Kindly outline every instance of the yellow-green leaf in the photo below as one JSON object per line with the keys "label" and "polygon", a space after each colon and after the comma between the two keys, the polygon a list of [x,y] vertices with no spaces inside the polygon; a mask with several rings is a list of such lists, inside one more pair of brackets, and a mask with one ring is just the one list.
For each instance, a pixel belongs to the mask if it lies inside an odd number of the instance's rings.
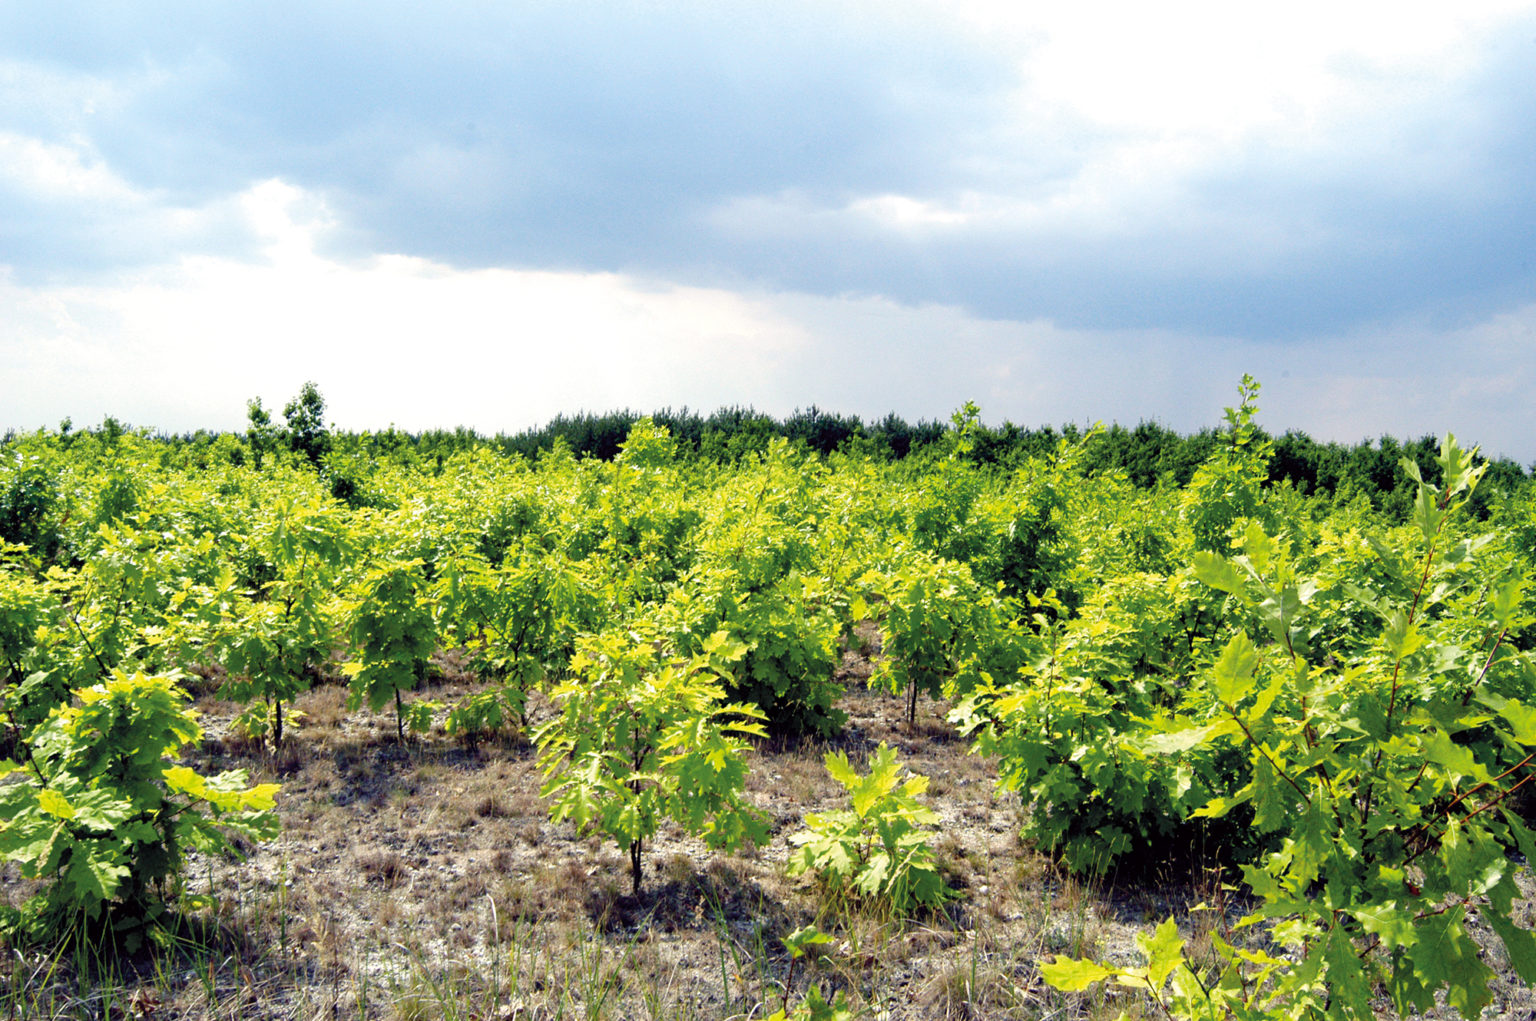
{"label": "yellow-green leaf", "polygon": [[1254,675],[1259,661],[1259,653],[1245,633],[1239,632],[1228,643],[1213,667],[1212,681],[1216,697],[1226,705],[1235,705],[1253,690],[1256,683]]}
{"label": "yellow-green leaf", "polygon": [[1041,974],[1048,984],[1055,988],[1068,992],[1081,991],[1096,983],[1115,976],[1118,971],[1090,961],[1057,956],[1053,961],[1041,963]]}
{"label": "yellow-green leaf", "polygon": [[46,813],[60,819],[73,819],[76,814],[75,809],[63,795],[56,790],[44,788],[38,792],[38,806]]}

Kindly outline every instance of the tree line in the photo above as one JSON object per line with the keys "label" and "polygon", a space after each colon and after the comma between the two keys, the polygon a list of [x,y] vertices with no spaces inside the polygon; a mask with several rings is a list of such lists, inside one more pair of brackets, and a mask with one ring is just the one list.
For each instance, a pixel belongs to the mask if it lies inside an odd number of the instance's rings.
{"label": "tree line", "polygon": [[[579,459],[614,460],[634,424],[645,418],[668,430],[681,456],[728,463],[762,453],[775,438],[824,456],[843,450],[891,461],[952,455],[945,441],[951,423],[929,420],[910,422],[893,411],[873,422],[811,406],[780,418],[743,406],[724,407],[706,415],[686,407],[643,413],[631,409],[560,414],[541,425],[514,433],[484,434],[467,427],[409,432],[392,426],[380,431],[345,432],[325,423],[325,401],[316,383],[308,382],[284,407],[284,424],[277,424],[258,396],[247,402],[248,427],[243,434],[198,431],[153,436],[173,447],[186,448],[195,461],[215,456],[261,461],[276,452],[301,458],[332,477],[336,496],[355,503],[360,497],[348,464],[360,458],[439,463],[463,450],[488,449],[534,461],[560,449]],[[997,427],[974,421],[965,458],[973,464],[1011,469],[1052,451],[1061,440],[1083,441],[1081,467],[1087,473],[1123,473],[1137,488],[1184,487],[1221,442],[1222,430],[1214,424],[1187,435],[1155,421],[1087,428],[1073,423],[1028,428],[1006,420]],[[1405,521],[1415,491],[1397,467],[1403,457],[1420,464],[1433,485],[1439,439],[1427,434],[1412,440],[1386,435],[1349,444],[1319,441],[1294,428],[1274,437],[1260,429],[1255,434],[1269,445],[1268,482],[1292,487],[1302,494],[1345,500],[1363,498],[1392,521]],[[1530,470],[1507,457],[1488,461],[1486,477],[1470,511],[1483,519],[1497,494],[1517,491],[1530,477]],[[87,434],[109,444],[131,428],[110,415],[95,429],[75,430],[66,418],[58,432],[65,444]],[[0,444],[9,445],[18,435],[13,429]]]}

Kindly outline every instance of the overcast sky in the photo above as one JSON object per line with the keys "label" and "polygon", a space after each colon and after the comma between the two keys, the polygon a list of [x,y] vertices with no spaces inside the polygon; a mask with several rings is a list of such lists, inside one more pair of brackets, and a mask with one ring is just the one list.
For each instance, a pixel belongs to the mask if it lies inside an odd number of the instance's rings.
{"label": "overcast sky", "polygon": [[0,428],[96,424],[106,415],[167,431],[242,428],[248,397],[278,408],[312,378],[339,427],[518,431],[562,412],[748,405],[779,416],[812,405],[847,414],[943,419],[970,398],[990,423],[1160,422],[1185,431],[1217,424],[1244,371],[1262,380],[1260,423],[1342,441],[1451,431],[1489,453],[1536,461],[1536,3],[1489,2],[1240,4],[860,2],[341,3],[293,2],[79,3],[0,0]]}

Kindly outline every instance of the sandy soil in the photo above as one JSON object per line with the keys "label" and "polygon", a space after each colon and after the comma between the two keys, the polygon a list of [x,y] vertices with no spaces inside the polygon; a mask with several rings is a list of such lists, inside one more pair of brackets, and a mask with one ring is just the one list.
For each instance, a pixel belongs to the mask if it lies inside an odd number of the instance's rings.
{"label": "sandy soil", "polygon": [[[198,703],[210,735],[192,761],[204,771],[243,767],[281,782],[282,836],[241,862],[194,860],[187,888],[216,896],[220,931],[209,948],[125,968],[110,982],[86,989],[68,965],[15,953],[11,978],[51,992],[28,999],[37,1015],[175,1018],[763,1018],[783,1004],[787,979],[796,1002],[810,981],[845,992],[860,1016],[876,1018],[1053,1018],[1139,1016],[1151,1009],[1131,992],[1066,996],[1043,986],[1038,962],[1060,952],[1136,961],[1132,937],[1173,913],[1198,946],[1223,914],[1191,906],[1224,902],[1229,924],[1242,910],[1196,862],[1129,882],[1086,884],[1064,875],[1018,840],[1018,798],[996,792],[994,764],[973,755],[943,720],[943,706],[924,700],[915,732],[905,728],[903,699],[867,691],[868,659],[850,652],[843,665],[849,726],[835,741],[766,742],[755,753],[747,792],[773,822],[772,838],[760,848],[725,856],[674,830],[664,831],[644,855],[644,890],[631,897],[626,859],[615,845],[548,822],[533,746],[515,737],[469,746],[439,734],[397,743],[392,717],[346,712],[344,688],[325,684],[300,697],[303,722],[273,757],[222,736],[237,707],[206,696]],[[789,839],[806,813],[844,807],[843,792],[821,765],[827,749],[845,750],[856,764],[883,740],[897,748],[903,764],[930,777],[929,803],[943,818],[932,844],[957,899],[942,912],[905,921],[827,907],[813,885],[784,875]],[[813,921],[834,941],[791,972],[780,938]],[[1536,1017],[1536,999],[1515,979],[1502,979],[1487,1016]],[[470,683],[450,667],[430,698],[454,698]],[[10,870],[5,894],[14,901],[26,892]],[[534,720],[551,711],[535,699]]]}

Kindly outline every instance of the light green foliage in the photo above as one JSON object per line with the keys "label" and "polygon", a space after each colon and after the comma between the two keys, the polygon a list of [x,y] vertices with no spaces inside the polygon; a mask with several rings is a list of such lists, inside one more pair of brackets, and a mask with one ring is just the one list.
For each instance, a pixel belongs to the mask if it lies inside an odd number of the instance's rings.
{"label": "light green foliage", "polygon": [[824,761],[829,773],[848,791],[851,809],[805,816],[806,829],[790,838],[797,848],[788,861],[790,875],[813,874],[832,895],[890,911],[903,918],[919,908],[934,908],[954,895],[944,884],[928,845],[938,815],[919,801],[929,785],[926,776],[911,773],[897,763],[895,750],[882,742],[870,758],[868,774],[861,776],[852,767],[845,753],[828,753]]}
{"label": "light green foliage", "polygon": [[806,955],[808,947],[826,945],[833,943],[832,937],[822,932],[814,925],[807,925],[794,931],[783,939],[784,946],[790,954],[792,961],[796,961]]}
{"label": "light green foliage", "polygon": [[102,681],[116,668],[160,673],[197,664],[209,622],[217,616],[217,592],[229,573],[220,542],[222,521],[211,489],[191,480],[174,491],[160,481],[148,443],[131,433],[75,444],[55,486],[67,495],[64,519],[74,522],[63,534],[64,546],[80,561],[75,566],[43,565],[35,555],[7,556],[4,577],[7,656],[26,648],[21,658],[8,658],[11,688],[5,693],[9,723],[17,738],[42,721],[51,709],[66,702],[73,689]]}
{"label": "light green foliage", "polygon": [[123,521],[138,510],[144,496],[142,480],[135,474],[131,465],[115,459],[115,463],[104,465],[97,480],[99,487],[94,495],[95,513],[92,523],[98,526]]}
{"label": "light green foliage", "polygon": [[830,1004],[826,1001],[818,985],[810,986],[804,999],[791,1010],[789,1003],[797,963],[806,955],[810,947],[832,944],[832,937],[822,932],[814,924],[801,927],[781,940],[790,955],[789,968],[784,981],[784,997],[781,1009],[769,1016],[769,1021],[837,1021],[853,1017],[840,989]]}
{"label": "light green foliage", "polygon": [[53,558],[59,547],[59,506],[61,499],[50,452],[45,449],[36,449],[29,443],[6,448],[0,460],[0,541],[24,546],[37,560],[45,562]]}
{"label": "light green foliage", "polygon": [[401,692],[416,686],[425,676],[426,665],[437,646],[438,634],[422,560],[387,561],[368,570],[357,585],[355,594],[347,606],[348,631],[354,657],[342,667],[351,679],[350,707],[355,708],[365,701],[373,712],[378,712],[392,699],[396,705],[397,735],[403,740],[406,724],[421,731],[424,720],[419,710],[407,716]]}
{"label": "light green foliage", "polygon": [[477,552],[462,552],[447,558],[436,586],[445,625],[445,635],[470,652],[472,665],[489,684],[458,702],[449,711],[445,727],[450,734],[474,735],[495,730],[508,723],[524,724],[527,693],[567,662],[575,635],[596,617],[596,601],[585,578],[564,557],[527,548],[503,551],[500,564],[493,566]]}
{"label": "light green foliage", "polygon": [[[1102,431],[1096,427],[1075,440],[1061,439],[1049,456],[1030,458],[999,486],[978,498],[978,516],[987,522],[992,536],[987,551],[969,562],[978,580],[1001,584],[1005,593],[1018,599],[1054,592],[1067,610],[1078,604],[1086,551],[1081,538],[1091,528],[1104,528],[1096,519],[1116,510],[1116,501],[1106,499],[1101,481],[1084,479],[1080,464],[1086,448]],[[1129,543],[1109,542],[1094,545],[1148,558],[1156,555],[1159,540],[1142,529]]]}
{"label": "light green foliage", "polygon": [[744,649],[727,682],[728,697],[758,705],[770,729],[778,733],[833,733],[842,726],[844,715],[836,706],[844,687],[833,677],[840,658],[839,640],[849,625],[845,587],[832,577],[838,569],[818,547],[823,521],[831,532],[842,533],[829,501],[820,491],[826,470],[778,442],[719,486],[699,530],[697,566],[680,579],[654,617],[659,629],[684,652],[699,652],[705,638],[722,629]]}
{"label": "light green foliage", "polygon": [[902,509],[911,543],[918,549],[938,558],[968,562],[985,555],[997,530],[994,523],[979,512],[978,502],[986,491],[986,479],[968,462],[975,419],[962,420],[961,412],[956,414],[958,426],[950,435],[952,445],[948,455],[916,467],[916,476],[901,489],[904,498]]}
{"label": "light green foliage", "polygon": [[184,745],[197,740],[202,732],[171,677],[114,672],[104,683],[78,691],[76,704],[59,707],[27,737],[23,763],[0,762],[0,772],[10,776],[0,787],[0,858],[21,863],[26,876],[46,880],[47,888],[7,921],[39,935],[60,934],[79,923],[102,924],[109,908],[128,926],[152,922],[165,898],[173,895],[184,846],[213,851],[229,851],[227,831],[262,840],[276,835],[277,820],[272,811],[276,784],[247,787],[243,770],[206,778],[172,761]]}
{"label": "light green foliage", "polygon": [[1257,381],[1245,374],[1239,388],[1240,407],[1225,409],[1229,429],[1215,455],[1197,469],[1184,494],[1183,514],[1192,531],[1196,548],[1221,554],[1230,552],[1228,532],[1235,523],[1257,516],[1263,517],[1262,488],[1267,478],[1267,464],[1272,445],[1251,422],[1258,408],[1255,403],[1260,387]]}
{"label": "light green foliage", "polygon": [[[1041,965],[1041,974],[1052,987],[1067,991],[1082,991],[1104,980],[1149,995],[1168,1016],[1201,1021],[1260,1021],[1264,1019],[1326,1017],[1326,1010],[1315,995],[1307,994],[1294,999],[1278,993],[1270,981],[1284,961],[1261,952],[1243,951],[1246,974],[1231,966],[1214,976],[1205,976],[1188,961],[1174,920],[1170,918],[1158,926],[1153,934],[1138,933],[1134,940],[1145,961],[1141,966],[1125,967],[1059,957]],[[1235,958],[1236,952],[1217,935],[1213,940],[1222,953]]]}
{"label": "light green foliage", "polygon": [[[0,652],[11,799],[27,796],[33,822],[116,811],[28,776],[35,743],[73,708],[76,689],[178,668],[228,679],[253,728],[273,727],[334,640],[350,647],[354,704],[396,702],[398,729],[428,727],[438,706],[402,698],[440,644],[463,648],[486,684],[448,713],[449,730],[470,735],[519,720],[530,687],[561,677],[560,719],[541,732],[553,810],[639,854],[657,822],[679,813],[723,846],[755,827],[739,798],[743,729],[836,729],[841,649],[854,622],[876,618],[885,636],[876,684],[909,695],[938,694],[1029,806],[1024,833],[1081,871],[1164,861],[1198,836],[1240,865],[1267,906],[1256,921],[1277,959],[1234,956],[1226,974],[1187,968],[1211,996],[1223,980],[1273,991],[1225,1000],[1220,1009],[1348,1010],[1372,981],[1411,1008],[1437,987],[1468,1009],[1484,996],[1465,931],[1473,915],[1501,934],[1518,968],[1536,956],[1503,911],[1507,852],[1529,840],[1507,808],[1530,787],[1536,624],[1526,610],[1535,537],[1528,487],[1492,501],[1496,530],[1461,503],[1487,493],[1474,457],[1451,443],[1395,492],[1360,471],[1316,475],[1323,498],[1266,482],[1271,446],[1253,422],[1258,385],[1246,377],[1224,431],[1160,453],[1137,440],[1135,465],[1104,445],[1133,435],[1077,431],[1017,446],[962,407],[946,440],[895,464],[854,443],[826,457],[761,434],[733,447],[730,465],[698,459],[652,420],[635,423],[616,461],[574,457],[566,446],[527,462],[496,447],[388,433],[328,437],[314,388],[289,410],[291,452],[256,404],[248,449],[231,437],[162,441],[107,420],[99,430],[28,434],[0,440],[0,535],[16,542],[0,554]],[[1161,930],[1140,983],[1175,990],[1183,979]]]}
{"label": "light green foliage", "polygon": [[724,619],[730,634],[747,646],[739,674],[730,686],[731,697],[758,704],[775,730],[829,735],[840,730],[847,716],[837,705],[845,690],[834,674],[840,658],[839,640],[845,629],[846,600],[826,577],[792,572],[767,591],[749,594],[735,601]]}
{"label": "light green foliage", "polygon": [[768,1021],[851,1021],[856,1015],[848,1003],[845,994],[842,990],[838,990],[830,1004],[825,998],[819,986],[813,984],[808,990],[805,998],[791,1010],[787,1008],[781,1009],[768,1017]]}
{"label": "light green foliage", "polygon": [[908,695],[907,722],[914,724],[919,693],[938,698],[942,694],[964,697],[985,674],[1012,669],[1020,636],[1009,629],[1012,614],[997,590],[976,583],[966,565],[915,555],[891,571],[870,573],[860,581],[872,598],[855,605],[854,618],[872,612],[880,626],[883,655],[870,679],[870,687]]}
{"label": "light green foliage", "polygon": [[333,507],[321,502],[297,503],[291,500],[279,504],[263,545],[273,578],[241,597],[224,600],[212,643],[230,676],[223,688],[224,697],[253,704],[243,716],[246,731],[254,737],[271,733],[274,747],[281,747],[284,733],[284,704],[308,687],[308,670],[324,661],[336,643],[331,591],[336,569],[346,547]]}
{"label": "light green foliage", "polygon": [[[40,665],[38,635],[59,613],[58,603],[50,591],[24,571],[0,559],[0,722],[11,744],[19,739],[23,732],[42,720],[52,707],[62,701],[63,693],[55,691],[49,674],[36,670]],[[0,556],[8,547],[0,546]]]}
{"label": "light green foliage", "polygon": [[36,646],[37,631],[47,618],[51,601],[46,590],[23,572],[0,566],[0,669],[4,669],[3,680],[9,685],[21,680],[30,655]]}
{"label": "light green foliage", "polygon": [[51,566],[42,579],[57,610],[37,632],[34,671],[23,684],[24,726],[37,723],[52,707],[66,700],[70,690],[100,682],[118,667],[153,672],[175,670],[195,660],[200,632],[214,611],[210,586],[203,583],[213,575],[217,546],[212,536],[143,529],[126,522],[101,526],[94,535],[95,551],[77,571]]}
{"label": "light green foliage", "polygon": [[666,430],[643,418],[631,430],[619,457],[610,465],[583,465],[576,475],[585,491],[579,497],[585,505],[580,535],[569,553],[574,559],[594,559],[596,568],[608,574],[614,602],[625,608],[633,604],[659,602],[682,573],[693,565],[693,535],[702,518],[689,474],[674,460],[675,447]]}
{"label": "light green foliage", "polygon": [[704,643],[716,630],[726,632],[741,651],[726,682],[729,697],[758,706],[771,730],[782,733],[818,732],[827,735],[840,728],[846,716],[835,706],[844,689],[833,675],[839,660],[838,641],[844,630],[841,595],[824,578],[793,572],[776,580],[769,587],[754,591],[742,575],[725,567],[713,567],[692,572],[654,615],[659,629],[683,651],[701,651]]}
{"label": "light green foliage", "polygon": [[[1243,869],[1245,879],[1260,905],[1247,922],[1264,925],[1286,954],[1275,956],[1218,945],[1225,971],[1206,978],[1190,970],[1161,929],[1146,985],[1161,999],[1166,978],[1175,980],[1167,1008],[1185,1017],[1258,1016],[1370,1018],[1374,990],[1384,989],[1400,1013],[1428,1010],[1438,993],[1470,1019],[1489,1001],[1492,975],[1468,929],[1474,913],[1499,936],[1521,977],[1536,980],[1536,939],[1510,918],[1516,888],[1510,854],[1536,855],[1536,842],[1509,802],[1536,762],[1536,710],[1529,706],[1531,665],[1505,642],[1510,631],[1527,625],[1523,575],[1477,574],[1474,546],[1447,542],[1447,524],[1478,481],[1471,457],[1448,436],[1440,449],[1441,486],[1419,485],[1413,513],[1411,555],[1381,544],[1381,556],[1402,584],[1392,599],[1362,594],[1381,621],[1375,636],[1349,662],[1313,664],[1303,656],[1311,581],[1297,574],[1281,546],[1251,526],[1237,558],[1201,558],[1197,571],[1202,580],[1231,594],[1259,624],[1259,634],[1233,634],[1202,678],[1208,708],[1165,735],[1158,750],[1172,754],[1221,744],[1240,749],[1248,758],[1247,780],[1212,798],[1197,814],[1219,818],[1242,806],[1260,831],[1276,834],[1274,849]],[[1064,965],[1057,978],[1074,984],[1112,975],[1124,982],[1123,970]],[[1493,691],[1487,680],[1496,667],[1524,681],[1524,698]],[[1473,577],[1479,599],[1460,598]]]}
{"label": "light green foliage", "polygon": [[676,448],[668,430],[663,426],[658,425],[648,416],[635,422],[620,447],[619,463],[636,470],[649,470],[662,468],[672,463],[676,455]]}
{"label": "light green foliage", "polygon": [[1070,587],[1090,591],[1096,586],[1127,574],[1171,575],[1187,562],[1187,534],[1183,534],[1178,520],[1181,492],[1169,486],[1150,490],[1139,489],[1119,475],[1064,480],[1070,494],[1062,525],[1071,539],[1071,564],[1065,572]]}
{"label": "light green foliage", "polygon": [[[1141,852],[1136,863],[1145,867],[1202,838],[1202,826],[1215,844],[1239,853],[1253,842],[1241,821],[1190,823],[1190,813],[1246,770],[1242,756],[1231,749],[1187,749],[1177,757],[1157,753],[1173,724],[1168,719],[1188,699],[1194,679],[1223,623],[1222,596],[1204,589],[1187,573],[1169,574],[1136,568],[1191,554],[1191,531],[1154,527],[1147,515],[1167,515],[1174,501],[1157,494],[1126,507],[1123,483],[1111,478],[1063,496],[1074,530],[1070,543],[1083,550],[1082,562],[1070,573],[1078,605],[1074,610],[1052,592],[1029,599],[1033,641],[1026,642],[1013,670],[994,668],[958,700],[949,717],[965,733],[974,734],[976,751],[999,757],[999,785],[1019,792],[1030,805],[1022,833],[1078,872],[1099,873],[1125,865],[1133,848]],[[1264,459],[1251,421],[1256,384],[1245,379],[1243,407],[1229,411],[1230,435],[1202,470],[1207,483],[1221,488],[1219,509],[1185,506],[1192,514],[1217,514],[1205,522],[1224,545],[1237,513],[1228,497],[1238,492],[1249,512],[1259,508]],[[1081,456],[1081,447],[1063,447],[1065,457]]]}
{"label": "light green foliage", "polygon": [[[516,547],[544,549],[549,540],[548,533],[544,531],[551,508],[540,498],[540,494],[528,491],[525,483],[514,488],[508,487],[503,493],[493,477],[485,481],[485,488],[497,497],[497,503],[490,508],[474,540],[475,550],[492,567],[500,567],[510,552]],[[513,474],[504,470],[502,474]]]}
{"label": "light green foliage", "polygon": [[747,767],[745,735],[763,735],[759,710],[747,704],[723,705],[722,676],[743,651],[721,632],[710,638],[699,655],[678,658],[660,642],[640,635],[605,633],[582,640],[571,666],[572,679],[556,687],[552,696],[561,713],[535,731],[546,781],[541,794],[551,800],[551,819],[572,821],[580,832],[604,832],[629,854],[633,891],[639,893],[643,844],[668,817],[713,847],[730,849],[765,839],[766,822],[742,797]]}
{"label": "light green foliage", "polygon": [[1040,638],[1031,655],[1014,673],[983,681],[949,715],[964,733],[974,734],[976,751],[998,757],[999,785],[1019,792],[1031,806],[1022,827],[1023,835],[1079,873],[1099,874],[1123,863],[1133,849],[1163,848],[1188,835],[1185,819],[1215,791],[1223,767],[1217,754],[1162,757],[1146,747],[1161,731],[1147,722],[1178,704],[1191,659],[1186,628],[1197,611],[1178,580],[1131,574],[1106,584],[1088,600],[1077,617],[1066,621],[1046,603],[1037,608],[1033,621]]}

